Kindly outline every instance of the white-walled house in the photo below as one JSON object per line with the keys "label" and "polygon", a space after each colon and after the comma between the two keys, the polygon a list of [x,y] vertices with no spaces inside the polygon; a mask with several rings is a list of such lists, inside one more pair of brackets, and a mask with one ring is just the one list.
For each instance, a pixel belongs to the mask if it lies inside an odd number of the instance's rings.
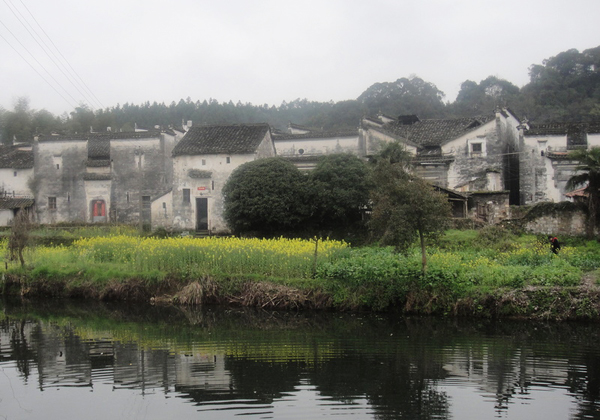
{"label": "white-walled house", "polygon": [[32,186],[34,185],[33,181],[34,175],[34,160],[33,151],[31,145],[21,145],[12,146],[0,145],[0,226],[5,226],[11,223],[18,211],[25,209],[31,213],[34,205]]}
{"label": "white-walled house", "polygon": [[[222,189],[233,170],[243,164],[258,159],[276,156],[269,124],[225,125],[192,126],[173,150],[173,190],[158,200],[161,204],[152,207],[158,209],[158,213],[171,211],[167,206],[172,205],[172,225],[174,229],[206,232],[212,234],[227,232],[228,228],[223,217],[223,204]],[[153,219],[158,219],[161,215],[153,215]]]}
{"label": "white-walled house", "polygon": [[532,204],[545,201],[554,202],[564,201],[568,199],[566,186],[569,179],[576,174],[575,169],[579,162],[569,159],[568,154],[572,149],[600,147],[600,123],[548,123],[546,124],[538,124],[524,125],[521,133],[520,146],[520,178],[522,197],[522,204]]}

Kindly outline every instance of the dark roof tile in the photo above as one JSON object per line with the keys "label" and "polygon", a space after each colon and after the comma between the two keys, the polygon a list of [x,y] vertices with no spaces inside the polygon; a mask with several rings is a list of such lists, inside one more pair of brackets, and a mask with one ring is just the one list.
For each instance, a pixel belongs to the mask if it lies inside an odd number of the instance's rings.
{"label": "dark roof tile", "polygon": [[358,137],[358,130],[353,130],[349,131],[327,132],[313,132],[302,134],[277,134],[273,136],[273,140],[285,140],[308,139],[320,139],[342,137]]}
{"label": "dark roof tile", "polygon": [[0,148],[0,168],[23,169],[29,169],[33,168],[34,164],[33,150],[22,150],[16,146],[1,145]]}
{"label": "dark roof tile", "polygon": [[4,210],[8,210],[20,208],[24,208],[31,207],[34,203],[34,199],[26,198],[0,198],[0,209]]}
{"label": "dark roof tile", "polygon": [[102,139],[111,140],[137,139],[156,138],[160,136],[161,132],[158,130],[151,130],[153,131],[133,132],[116,132],[94,133],[86,133],[70,135],[60,135],[56,136],[52,135],[39,137],[38,141],[42,142],[51,141],[80,140],[78,141],[91,140],[98,140]]}
{"label": "dark roof tile", "polygon": [[246,154],[255,152],[258,147],[270,130],[269,125],[265,123],[259,124],[227,125],[218,125],[196,126],[192,127],[175,147],[173,151],[173,156],[190,155],[215,154]]}
{"label": "dark roof tile", "polygon": [[417,144],[421,146],[440,146],[485,124],[494,119],[494,116],[478,116],[480,117],[460,118],[456,119],[422,120],[410,125],[406,125],[397,121],[384,125],[382,129]]}

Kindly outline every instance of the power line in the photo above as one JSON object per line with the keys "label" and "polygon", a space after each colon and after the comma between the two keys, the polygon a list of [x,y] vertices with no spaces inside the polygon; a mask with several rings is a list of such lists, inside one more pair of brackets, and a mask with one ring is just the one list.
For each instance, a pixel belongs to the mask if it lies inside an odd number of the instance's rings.
{"label": "power line", "polygon": [[69,106],[75,108],[75,106],[71,103],[43,76],[15,47],[1,34],[0,33],[0,37],[5,40],[8,45],[31,67],[52,89],[54,89],[57,94],[62,97]]}
{"label": "power line", "polygon": [[[79,93],[90,105],[93,109],[94,107],[86,94],[80,90],[80,88],[73,82],[72,77],[63,70],[54,58],[50,55],[48,47],[43,40],[23,15],[10,1],[4,0],[4,2],[9,8],[15,17],[41,49],[63,75]],[[57,58],[55,54],[52,54]]]}
{"label": "power line", "polygon": [[[10,29],[6,25],[5,23],[0,20],[0,24],[10,33],[21,46],[35,61],[60,88],[63,89],[67,96],[68,96],[76,103],[78,102],[46,68],[29,50]],[[17,52],[16,48],[9,43],[10,46]],[[3,37],[3,38],[8,44],[8,40]],[[23,59],[24,57],[20,53],[19,54]],[[45,78],[46,82],[48,82]]]}
{"label": "power line", "polygon": [[84,88],[93,97],[97,104],[99,104],[102,109],[104,106],[102,103],[77,72],[71,65],[70,63],[53,41],[36,19],[27,6],[20,0],[20,2],[27,11],[36,24],[40,29],[52,45],[56,51],[60,56],[64,62],[76,77]]}
{"label": "power line", "polygon": [[[21,4],[54,48],[53,50],[28,20],[26,16],[13,4],[11,0],[3,0],[6,6],[9,8],[16,19],[24,28],[39,47],[68,81],[72,87],[76,90],[83,99],[79,102],[70,92],[38,59],[24,44],[14,32],[0,19],[0,23],[16,41],[18,45],[12,43],[4,36],[0,35],[9,46],[56,92],[73,108],[78,107],[72,103],[78,104],[82,102],[88,104],[91,108],[93,112],[98,104],[103,109],[103,105],[71,65],[39,23],[35,17],[23,2],[24,1],[20,0]],[[20,49],[27,53],[36,64],[35,65],[18,50]],[[37,69],[41,69],[48,76],[46,77]],[[62,59],[54,52],[55,49]],[[71,100],[69,100],[64,96],[68,96]],[[54,83],[49,80],[50,78]]]}

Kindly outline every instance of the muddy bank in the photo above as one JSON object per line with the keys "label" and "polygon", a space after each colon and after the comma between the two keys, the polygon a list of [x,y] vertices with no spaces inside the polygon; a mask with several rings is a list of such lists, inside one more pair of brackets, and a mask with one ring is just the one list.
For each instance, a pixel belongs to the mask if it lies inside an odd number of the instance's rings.
{"label": "muddy bank", "polygon": [[[271,282],[228,278],[216,280],[208,277],[186,282],[172,278],[158,283],[150,284],[139,279],[132,279],[125,281],[112,281],[102,285],[60,281],[49,279],[32,280],[14,275],[7,274],[2,277],[2,295],[24,298],[60,298],[149,303],[156,305],[179,305],[192,307],[208,304],[217,304],[283,310],[308,310],[371,311],[371,307],[359,305],[360,296],[351,303],[337,300],[335,296],[322,289],[311,287],[301,289]],[[521,289],[501,289],[489,290],[471,289],[460,296],[450,293],[418,289],[410,290],[385,310],[408,315],[433,315],[457,317],[541,319],[546,320],[585,320],[600,321],[600,287],[589,281],[584,281],[580,287],[529,287]]]}

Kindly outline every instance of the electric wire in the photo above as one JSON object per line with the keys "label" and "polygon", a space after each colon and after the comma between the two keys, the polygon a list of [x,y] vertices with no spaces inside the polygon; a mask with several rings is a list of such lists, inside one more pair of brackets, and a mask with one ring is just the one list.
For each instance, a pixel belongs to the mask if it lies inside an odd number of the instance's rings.
{"label": "electric wire", "polygon": [[[63,89],[64,93],[72,99],[76,103],[78,102],[68,91],[46,68],[33,54],[6,25],[1,19],[0,24],[10,33],[21,46],[33,59],[61,89]],[[4,40],[17,52],[16,48],[12,45],[3,37]],[[23,59],[24,57],[20,53],[19,54]],[[47,83],[49,82],[45,79],[44,79]],[[39,74],[39,72],[35,71]]]}
{"label": "electric wire", "polygon": [[78,79],[81,84],[94,99],[97,104],[100,105],[100,109],[105,107],[102,103],[81,77],[53,41],[31,12],[27,6],[20,0],[20,2],[36,24],[40,29],[68,67],[72,72],[73,75]]}
{"label": "electric wire", "polygon": [[4,2],[9,8],[15,17],[41,49],[57,68],[63,75],[79,93],[94,111],[94,106],[86,93],[82,92],[80,88],[74,83],[72,77],[65,72],[54,58],[50,54],[51,51],[43,40],[23,15],[10,1],[4,0]]}
{"label": "electric wire", "polygon": [[0,34],[0,36],[28,65],[47,83],[70,107],[75,108],[75,105],[74,105],[60,92],[28,61],[2,34]]}
{"label": "electric wire", "polygon": [[[83,103],[89,105],[93,112],[98,106],[103,109],[103,105],[85,82],[69,62],[46,32],[26,5],[20,0],[20,2],[30,16],[62,59],[62,61],[45,41],[38,31],[32,25],[19,9],[9,0],[3,0],[14,16],[51,61],[81,96],[84,100],[78,101],[70,92],[52,73],[46,66],[40,62],[34,53],[28,49],[15,33],[0,19],[0,23],[16,41],[18,45],[12,42],[0,33],[0,37],[40,76],[42,80],[52,88],[72,109]],[[22,51],[26,52],[32,59],[27,58]],[[35,66],[30,60],[35,61]],[[43,74],[39,69],[43,70]],[[54,83],[49,80],[50,78]],[[71,100],[67,99],[68,96]]]}

